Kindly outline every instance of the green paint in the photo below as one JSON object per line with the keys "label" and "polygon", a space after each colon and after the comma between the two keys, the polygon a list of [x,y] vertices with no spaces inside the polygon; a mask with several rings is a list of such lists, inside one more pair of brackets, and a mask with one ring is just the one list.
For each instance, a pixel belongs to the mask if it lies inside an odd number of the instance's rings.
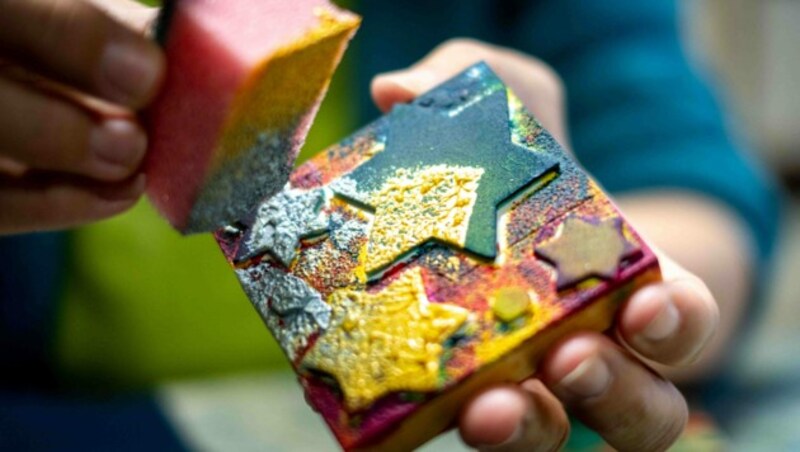
{"label": "green paint", "polygon": [[[493,91],[464,92],[476,86],[474,68],[433,91],[413,104],[397,106],[388,118],[388,131],[386,149],[350,173],[349,177],[356,181],[360,192],[378,191],[386,180],[395,175],[398,169],[418,170],[439,164],[483,168],[485,172],[480,180],[476,201],[470,220],[465,246],[465,250],[483,258],[494,259],[497,253],[497,213],[499,206],[531,185],[559,165],[550,155],[535,152],[513,143],[509,126],[509,112],[506,90],[488,68],[478,66],[478,88],[495,87]],[[454,107],[465,109],[451,117]],[[452,101],[458,95],[459,104]]]}

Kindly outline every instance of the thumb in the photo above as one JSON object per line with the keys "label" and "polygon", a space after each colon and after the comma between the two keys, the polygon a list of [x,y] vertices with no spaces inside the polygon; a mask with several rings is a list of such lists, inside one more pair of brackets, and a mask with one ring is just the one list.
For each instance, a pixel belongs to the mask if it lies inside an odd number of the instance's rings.
{"label": "thumb", "polygon": [[454,39],[441,44],[420,61],[408,68],[379,75],[372,81],[372,96],[377,106],[385,112],[391,109],[394,104],[408,102],[454,76],[470,66],[480,61],[486,62],[497,74],[520,98],[524,104],[553,135],[561,144],[567,144],[567,132],[564,103],[564,92],[562,82],[554,70],[540,60],[516,51],[468,39]]}

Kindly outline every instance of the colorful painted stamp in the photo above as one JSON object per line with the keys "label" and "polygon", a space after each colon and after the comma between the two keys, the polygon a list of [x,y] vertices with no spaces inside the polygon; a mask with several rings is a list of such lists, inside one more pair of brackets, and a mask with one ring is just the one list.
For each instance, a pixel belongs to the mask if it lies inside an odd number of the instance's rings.
{"label": "colorful painted stamp", "polygon": [[345,449],[405,450],[418,446],[448,427],[462,404],[472,393],[490,384],[521,380],[534,373],[536,360],[557,339],[577,329],[604,330],[610,326],[617,306],[634,290],[661,277],[656,256],[630,226],[596,183],[572,160],[486,65],[479,64],[407,105],[396,106],[392,112],[295,170],[285,190],[256,207],[245,220],[217,232],[217,238],[252,302],[290,360],[313,408],[320,413]]}

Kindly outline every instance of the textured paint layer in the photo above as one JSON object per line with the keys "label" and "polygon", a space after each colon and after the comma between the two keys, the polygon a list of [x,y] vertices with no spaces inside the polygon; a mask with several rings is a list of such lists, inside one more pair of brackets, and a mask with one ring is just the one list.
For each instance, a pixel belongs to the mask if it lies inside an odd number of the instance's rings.
{"label": "textured paint layer", "polygon": [[237,260],[247,260],[268,252],[285,266],[290,266],[295,257],[301,239],[324,233],[328,228],[328,217],[323,213],[329,196],[325,190],[317,189],[309,191],[296,190],[288,188],[268,199],[257,208],[254,225],[248,231],[242,241]]}
{"label": "textured paint layer", "polygon": [[[615,304],[625,299],[629,290],[652,280],[658,273],[656,256],[636,235],[601,189],[585,174],[485,65],[478,65],[384,117],[294,171],[290,184],[277,199],[264,203],[239,224],[218,233],[217,238],[273,333],[284,345],[306,391],[308,402],[320,413],[345,448],[411,449],[451,424],[460,404],[478,387],[527,378],[534,370],[535,357],[576,322],[600,331],[609,326]],[[293,323],[285,311],[263,310],[264,300],[272,300],[276,294],[295,294],[282,298],[308,301],[309,307],[294,300],[290,312],[302,315],[305,323]],[[269,288],[251,274],[274,277]],[[320,301],[330,309],[329,323],[322,316]],[[302,287],[287,274],[306,284]]]}
{"label": "textured paint layer", "polygon": [[350,411],[366,409],[379,398],[392,392],[403,391],[427,392],[439,389],[443,383],[440,377],[440,362],[445,349],[445,342],[456,333],[467,318],[469,311],[453,305],[428,303],[420,271],[407,271],[384,289],[374,294],[362,291],[343,290],[333,293],[329,302],[335,313],[331,328],[318,339],[315,345],[303,360],[302,365],[307,368],[324,372],[333,376],[343,391],[345,404]]}
{"label": "textured paint layer", "polygon": [[[416,172],[431,166],[444,165],[478,168],[483,171],[470,217],[464,249],[479,256],[494,258],[497,253],[497,216],[500,205],[558,165],[548,154],[535,152],[512,143],[509,128],[509,109],[506,91],[498,86],[491,92],[463,93],[462,104],[454,104],[450,109],[442,111],[416,104],[396,106],[390,115],[386,148],[350,173],[348,177],[356,182],[358,192],[372,192],[380,190],[388,180],[394,177],[399,169]],[[368,206],[377,211],[378,207],[367,200]]]}
{"label": "textured paint layer", "polygon": [[591,221],[574,216],[570,216],[560,227],[558,235],[547,242],[540,245],[536,248],[536,253],[555,265],[557,269],[558,279],[558,288],[563,289],[594,276],[606,279],[610,279],[614,277],[623,258],[635,250],[634,246],[627,241],[620,228],[616,219],[603,220],[596,224]]}
{"label": "textured paint layer", "polygon": [[429,240],[436,239],[463,249],[466,241],[469,222],[476,200],[483,169],[477,168],[437,165],[414,171],[400,168],[376,191],[367,195],[367,204],[375,206],[374,221],[369,242],[366,266],[369,273],[373,273],[390,265]]}
{"label": "textured paint layer", "polygon": [[323,302],[319,293],[307,285],[303,280],[272,267],[267,263],[236,271],[245,291],[251,299],[267,325],[289,358],[293,360],[297,352],[307,346],[312,335],[328,328],[332,310],[327,304]]}

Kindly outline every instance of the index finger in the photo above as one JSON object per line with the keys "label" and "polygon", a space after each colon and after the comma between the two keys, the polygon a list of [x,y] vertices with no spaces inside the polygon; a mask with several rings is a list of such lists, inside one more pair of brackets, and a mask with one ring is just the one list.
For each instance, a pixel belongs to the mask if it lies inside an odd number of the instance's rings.
{"label": "index finger", "polygon": [[110,101],[133,108],[140,108],[154,96],[164,71],[165,62],[160,49],[141,34],[116,21],[93,5],[80,0],[4,0],[0,5],[0,54],[40,72],[47,76]]}

